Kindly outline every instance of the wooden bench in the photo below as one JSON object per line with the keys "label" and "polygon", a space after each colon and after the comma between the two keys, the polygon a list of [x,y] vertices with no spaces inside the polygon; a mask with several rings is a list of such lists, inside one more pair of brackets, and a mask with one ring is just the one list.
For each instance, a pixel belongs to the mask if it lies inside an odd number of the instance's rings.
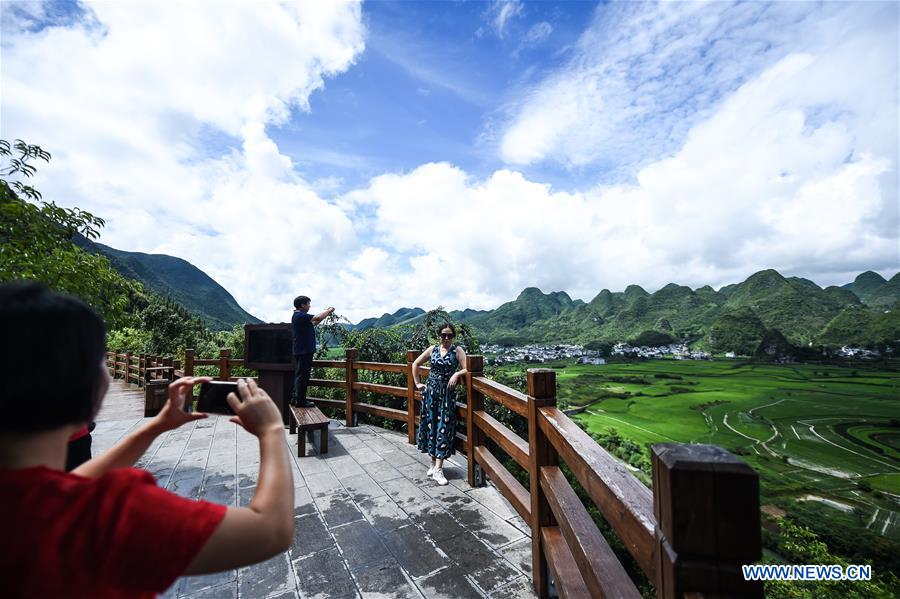
{"label": "wooden bench", "polygon": [[306,446],[304,433],[308,433],[309,442],[314,445],[314,431],[319,430],[320,447],[319,454],[328,453],[328,428],[330,421],[317,407],[309,407],[309,408],[290,406],[291,419],[290,424],[290,434],[298,433],[297,452],[298,457],[306,457]]}

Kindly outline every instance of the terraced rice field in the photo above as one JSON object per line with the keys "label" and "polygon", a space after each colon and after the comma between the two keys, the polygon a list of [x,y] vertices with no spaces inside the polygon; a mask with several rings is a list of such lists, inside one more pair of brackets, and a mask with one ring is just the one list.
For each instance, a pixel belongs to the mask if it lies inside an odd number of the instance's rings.
{"label": "terraced rice field", "polygon": [[811,365],[759,365],[729,361],[691,361],[657,360],[603,365],[567,365],[557,370],[560,400],[567,408],[585,408],[575,416],[592,432],[613,427],[621,436],[642,444],[671,441],[717,444],[739,454],[760,472],[764,503],[789,497],[822,503],[838,510],[863,510],[869,527],[886,535],[900,537],[900,372]]}

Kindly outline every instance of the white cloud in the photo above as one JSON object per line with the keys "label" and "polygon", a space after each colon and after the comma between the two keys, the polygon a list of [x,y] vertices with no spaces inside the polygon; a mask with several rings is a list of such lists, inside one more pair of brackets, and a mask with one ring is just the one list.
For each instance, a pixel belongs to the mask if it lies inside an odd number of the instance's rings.
{"label": "white cloud", "polygon": [[[736,282],[763,268],[775,268],[786,274],[810,276],[822,285],[847,282],[869,267],[892,275],[900,266],[900,227],[894,209],[897,197],[882,182],[896,177],[896,160],[862,149],[865,138],[852,116],[825,120],[803,108],[817,95],[810,89],[836,67],[827,57],[789,55],[725,98],[713,113],[687,131],[685,143],[669,157],[647,165],[636,174],[636,183],[601,186],[579,193],[561,193],[511,170],[499,170],[484,181],[473,180],[459,168],[446,163],[425,164],[406,174],[383,175],[341,199],[347,205],[374,211],[367,225],[379,233],[379,244],[392,259],[371,277],[394,282],[384,297],[392,298],[367,313],[371,314],[410,305],[491,308],[514,297],[523,287],[537,285],[546,291],[562,289],[587,300],[602,288],[621,289],[634,282],[653,290],[672,281],[695,286]],[[839,89],[847,81],[837,76],[832,86]]]}
{"label": "white cloud", "polygon": [[[108,219],[102,242],[124,249],[164,253],[184,257],[223,283],[249,312],[277,320],[290,313],[290,299],[302,289],[314,295],[328,278],[327,267],[355,251],[357,242],[351,221],[340,209],[319,197],[293,170],[292,165],[266,134],[265,125],[283,123],[292,108],[308,110],[310,94],[323,86],[326,78],[346,70],[363,50],[365,33],[359,3],[256,3],[196,4],[150,3],[92,3],[80,20],[35,30],[45,10],[8,20],[13,8],[4,3],[2,123],[4,137],[19,137],[52,151],[53,158],[36,183],[46,197],[65,205],[77,205]],[[209,151],[209,138],[223,138],[225,150]]]}
{"label": "white cloud", "polygon": [[[873,106],[873,97],[884,103],[897,88],[897,5],[889,3],[759,3],[659,3],[655,5],[624,3],[599,5],[592,25],[585,31],[566,65],[511,101],[510,118],[497,148],[502,159],[512,165],[526,165],[548,161],[570,168],[598,167],[626,179],[642,166],[677,151],[691,127],[708,117],[723,98],[790,53],[807,53],[819,64],[834,70],[831,77],[808,78],[811,88],[796,98],[796,106],[808,110],[832,106],[856,114],[859,133],[869,128],[868,142],[877,143],[877,138],[896,138],[895,103]],[[862,88],[835,84],[843,78],[862,84]]]}
{"label": "white cloud", "polygon": [[[807,276],[822,284],[847,282],[864,268],[889,272],[900,268],[897,184],[898,69],[896,53],[883,51],[898,36],[869,5],[826,5],[818,21],[810,18],[808,5],[777,5],[781,21],[802,23],[803,41],[819,37],[828,44],[788,43],[789,31],[772,30],[773,21],[755,7],[674,3],[619,16],[620,32],[595,25],[584,35],[577,59],[530,93],[507,129],[502,148],[511,163],[558,162],[599,171],[608,163],[637,165],[624,182],[564,192],[509,168],[478,179],[453,164],[437,162],[382,175],[330,202],[320,197],[339,188],[338,180],[304,181],[266,132],[266,124],[283,122],[292,108],[309,109],[309,97],[327,78],[348,69],[364,47],[360,6],[346,3],[239,4],[195,5],[97,4],[89,26],[62,26],[22,33],[25,16],[3,21],[2,134],[41,144],[55,155],[36,183],[47,198],[93,211],[109,220],[102,241],[120,249],[169,253],[189,260],[218,280],[252,313],[272,321],[287,318],[293,296],[306,292],[318,307],[332,305],[355,321],[405,306],[492,308],[531,285],[589,299],[602,287],[617,289],[636,282],[652,290],[671,281],[694,285],[731,283],[765,267]],[[322,154],[339,163],[365,159],[322,149]],[[628,52],[617,47],[600,63],[594,52],[621,42]],[[716,57],[713,66],[693,58],[701,50]],[[744,44],[737,53],[728,36]]]}
{"label": "white cloud", "polygon": [[523,42],[530,45],[535,45],[540,43],[547,39],[553,30],[552,26],[547,21],[542,21],[533,25],[526,33],[523,37]]}
{"label": "white cloud", "polygon": [[486,12],[485,16],[494,32],[500,39],[505,38],[506,28],[510,21],[514,18],[523,14],[523,4],[521,0],[494,0],[490,5]]}

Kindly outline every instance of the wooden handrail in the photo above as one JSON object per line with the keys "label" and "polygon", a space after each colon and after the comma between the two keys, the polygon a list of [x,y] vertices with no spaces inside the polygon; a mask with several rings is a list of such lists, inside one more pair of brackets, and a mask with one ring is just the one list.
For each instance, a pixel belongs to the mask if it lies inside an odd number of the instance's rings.
{"label": "wooden handrail", "polygon": [[626,470],[623,464],[614,458],[561,411],[554,407],[540,408],[539,426],[555,449],[569,466],[575,476],[649,578],[653,581],[656,575],[653,501],[651,491]]}
{"label": "wooden handrail", "polygon": [[472,387],[487,397],[501,404],[505,407],[518,414],[523,416],[527,415],[527,408],[528,398],[526,395],[495,382],[482,376],[473,378]]}
{"label": "wooden handrail", "polygon": [[385,363],[373,362],[355,361],[353,365],[355,369],[373,371],[401,373],[402,374],[406,372],[406,364]]}
{"label": "wooden handrail", "polygon": [[554,466],[541,468],[540,482],[552,512],[579,568],[585,583],[592,596],[599,597],[616,597],[640,599],[641,595],[607,542],[600,533],[590,516],[559,468]]}
{"label": "wooden handrail", "polygon": [[[653,447],[653,489],[646,488],[623,464],[596,443],[582,428],[556,407],[555,370],[530,368],[527,373],[528,393],[522,393],[484,377],[482,356],[468,356],[468,374],[465,378],[466,403],[457,403],[456,412],[466,431],[457,431],[454,446],[468,456],[468,483],[474,487],[483,484],[486,475],[531,528],[533,578],[538,597],[547,598],[551,574],[560,597],[641,596],[559,467],[563,461],[656,589],[657,597],[668,599],[711,596],[762,597],[762,584],[743,582],[738,565],[757,561],[761,555],[758,476],[751,468],[721,448],[701,445],[659,444]],[[359,412],[406,423],[409,443],[414,443],[422,394],[413,387],[413,364],[420,351],[407,350],[405,364],[358,361],[358,350],[350,348],[342,360],[313,360],[313,367],[343,369],[344,380],[310,378],[309,385],[344,390],[344,399],[309,398],[321,406],[345,410],[346,426],[355,426]],[[181,375],[192,376],[195,366],[218,366],[223,380],[234,380],[229,371],[245,361],[231,358],[231,350],[222,349],[217,359],[196,359],[193,350],[186,350],[184,372],[173,358],[125,352],[106,352],[110,373],[145,385],[157,375],[163,376],[147,389],[148,396],[165,391],[157,384]],[[484,410],[486,398],[527,419],[528,438],[520,437]],[[522,485],[486,445],[488,438],[529,473],[530,489]],[[406,387],[357,380],[358,371],[406,374]],[[360,390],[405,399],[405,410],[357,401]],[[420,378],[431,373],[429,367],[418,367]]]}

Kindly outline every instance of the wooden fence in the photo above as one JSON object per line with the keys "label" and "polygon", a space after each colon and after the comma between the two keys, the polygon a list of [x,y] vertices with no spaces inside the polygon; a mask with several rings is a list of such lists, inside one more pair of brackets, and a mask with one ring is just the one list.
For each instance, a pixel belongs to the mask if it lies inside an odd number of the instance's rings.
{"label": "wooden fence", "polygon": [[[552,583],[560,597],[641,597],[638,591],[560,468],[566,465],[655,588],[658,598],[693,597],[763,597],[762,583],[743,580],[741,565],[755,562],[761,558],[761,540],[758,475],[750,466],[718,446],[666,443],[652,446],[652,490],[645,487],[623,464],[606,451],[557,407],[555,371],[548,369],[528,369],[526,394],[489,380],[483,373],[483,357],[468,356],[465,403],[457,403],[457,413],[467,432],[456,434],[456,448],[467,456],[469,485],[482,486],[486,475],[531,528],[534,585],[540,598],[549,597]],[[344,400],[311,398],[320,405],[343,410],[347,426],[354,426],[358,412],[407,423],[408,441],[414,444],[422,397],[412,383],[413,362],[420,352],[408,350],[406,364],[359,361],[357,349],[346,349],[344,360],[314,360],[313,367],[343,371],[343,379],[310,379],[310,387],[344,389]],[[527,419],[528,433],[525,440],[485,411],[486,398]],[[244,363],[230,358],[230,350],[222,350],[218,359],[197,361],[189,349],[183,374],[190,375],[196,365],[219,365],[219,379],[229,380],[231,367]],[[406,387],[358,381],[360,370],[406,374]],[[528,472],[529,486],[521,484],[486,445],[487,438]],[[359,390],[405,399],[406,409],[396,409],[358,401]],[[115,354],[116,373],[152,372],[156,366],[128,367],[131,354]],[[420,376],[427,376],[429,369],[420,366]]]}

